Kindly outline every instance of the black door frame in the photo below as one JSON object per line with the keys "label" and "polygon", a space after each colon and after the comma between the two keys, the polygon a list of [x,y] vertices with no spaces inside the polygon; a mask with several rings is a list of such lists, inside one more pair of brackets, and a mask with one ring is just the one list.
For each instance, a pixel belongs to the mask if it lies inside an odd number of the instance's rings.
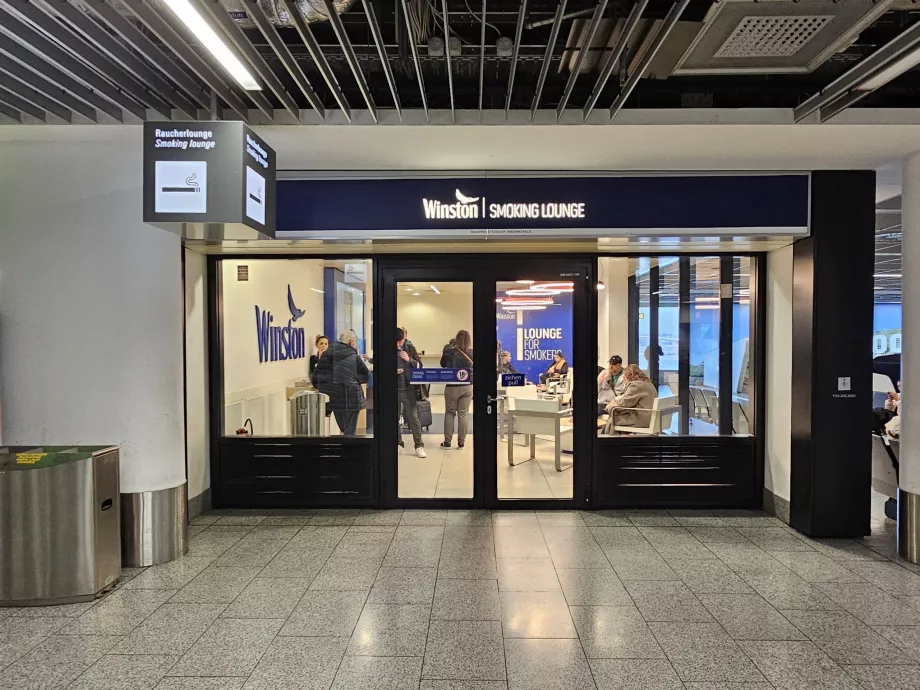
{"label": "black door frame", "polygon": [[[379,455],[380,496],[383,507],[480,508],[548,509],[590,507],[591,450],[595,429],[588,423],[594,406],[596,339],[589,329],[593,313],[596,321],[595,261],[593,256],[565,255],[422,255],[376,256],[374,303],[374,333],[375,387],[377,417],[375,424]],[[474,371],[490,371],[494,366],[495,282],[523,279],[570,279],[577,285],[573,295],[573,337],[576,343],[588,343],[588,347],[573,348],[574,392],[573,404],[576,410],[584,410],[576,420],[573,441],[573,457],[578,459],[573,468],[573,499],[497,499],[497,426],[479,422],[480,433],[474,433],[474,494],[472,499],[398,499],[397,411],[395,405],[385,405],[384,401],[396,399],[396,376],[384,376],[376,363],[386,361],[387,344],[394,339],[396,325],[396,282],[473,282]],[[497,413],[495,405],[488,412],[489,398],[496,398],[496,376],[476,377],[474,372],[474,419],[482,420]]]}

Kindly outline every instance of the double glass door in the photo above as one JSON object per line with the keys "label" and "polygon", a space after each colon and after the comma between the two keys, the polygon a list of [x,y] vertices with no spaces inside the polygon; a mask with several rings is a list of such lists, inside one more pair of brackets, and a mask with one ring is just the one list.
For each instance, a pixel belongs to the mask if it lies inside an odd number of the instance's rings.
{"label": "double glass door", "polygon": [[589,468],[596,372],[594,349],[586,336],[588,311],[594,285],[588,262],[549,260],[539,257],[459,257],[454,260],[381,260],[378,268],[379,318],[375,318],[375,385],[379,387],[376,418],[380,420],[378,434],[385,501],[390,505],[461,505],[471,507],[494,507],[512,502],[573,505],[583,503]]}

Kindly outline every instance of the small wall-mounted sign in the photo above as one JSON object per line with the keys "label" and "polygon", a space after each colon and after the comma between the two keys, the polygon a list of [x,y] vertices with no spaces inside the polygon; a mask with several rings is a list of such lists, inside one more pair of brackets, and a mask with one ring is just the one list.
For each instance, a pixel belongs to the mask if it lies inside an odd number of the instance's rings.
{"label": "small wall-mounted sign", "polygon": [[851,377],[837,377],[838,384],[837,388],[838,392],[846,392],[851,390]]}
{"label": "small wall-mounted sign", "polygon": [[517,387],[525,385],[525,375],[521,373],[506,373],[501,375],[501,383],[502,387]]}
{"label": "small wall-mounted sign", "polygon": [[420,368],[410,370],[410,383],[415,385],[422,384],[437,383],[466,384],[470,384],[470,373],[468,369],[430,368]]}
{"label": "small wall-mounted sign", "polygon": [[732,299],[733,287],[731,283],[724,283],[720,285],[720,295],[721,299]]}
{"label": "small wall-mounted sign", "polygon": [[249,281],[249,270],[248,265],[239,265],[237,268],[237,277],[239,282],[245,282]]}

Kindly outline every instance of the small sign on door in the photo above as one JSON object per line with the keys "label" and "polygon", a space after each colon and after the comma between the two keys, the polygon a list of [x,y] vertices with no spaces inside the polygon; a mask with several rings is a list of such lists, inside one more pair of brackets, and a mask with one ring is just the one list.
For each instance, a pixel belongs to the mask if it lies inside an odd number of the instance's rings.
{"label": "small sign on door", "polygon": [[847,392],[851,390],[851,377],[838,377],[838,389],[837,387],[838,392]]}
{"label": "small sign on door", "polygon": [[237,265],[237,272],[238,282],[247,282],[249,279],[249,274],[248,265]]}

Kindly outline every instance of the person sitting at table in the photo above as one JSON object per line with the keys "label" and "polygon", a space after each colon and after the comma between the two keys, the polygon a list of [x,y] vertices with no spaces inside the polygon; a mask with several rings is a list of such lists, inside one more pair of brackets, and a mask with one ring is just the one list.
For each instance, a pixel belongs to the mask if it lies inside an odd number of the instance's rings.
{"label": "person sitting at table", "polygon": [[607,368],[601,370],[598,376],[597,416],[599,417],[606,413],[607,405],[625,393],[626,387],[625,371],[622,365],[622,358],[618,355],[614,355],[609,359]]}
{"label": "person sitting at table", "polygon": [[501,354],[501,366],[498,374],[515,374],[519,373],[511,362],[511,354],[507,351],[503,351]]}
{"label": "person sitting at table", "polygon": [[633,363],[626,367],[624,375],[626,383],[626,388],[623,394],[606,405],[606,410],[610,415],[605,427],[604,435],[616,435],[615,427],[648,427],[651,421],[652,407],[657,396],[657,390],[650,380],[646,373]]}
{"label": "person sitting at table", "polygon": [[541,386],[545,387],[548,381],[553,380],[557,380],[568,374],[569,368],[562,351],[557,351],[554,356],[554,362],[548,367],[546,371],[540,374],[539,378]]}

